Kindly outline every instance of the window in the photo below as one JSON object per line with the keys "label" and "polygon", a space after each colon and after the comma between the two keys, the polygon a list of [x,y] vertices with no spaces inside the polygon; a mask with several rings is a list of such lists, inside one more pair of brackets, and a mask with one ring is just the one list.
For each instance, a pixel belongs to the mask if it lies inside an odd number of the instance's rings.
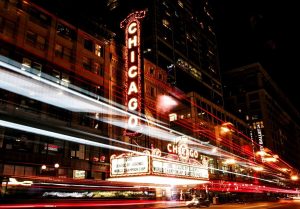
{"label": "window", "polygon": [[163,80],[163,77],[161,73],[158,74],[158,79],[161,80]]}
{"label": "window", "polygon": [[57,34],[69,40],[74,40],[76,36],[75,33],[75,31],[64,25],[60,23],[58,23],[57,26],[56,30]]}
{"label": "window", "polygon": [[150,95],[153,97],[155,97],[155,88],[154,87],[150,87]]}
{"label": "window", "polygon": [[103,47],[101,45],[95,44],[95,54],[99,57],[103,57],[104,52],[103,51]]}
{"label": "window", "polygon": [[67,60],[72,61],[72,49],[65,47],[59,44],[56,44],[55,47],[55,56],[66,59]]}
{"label": "window", "polygon": [[85,159],[84,154],[85,156],[85,145],[73,144],[73,146],[71,148],[71,158],[84,159]]}
{"label": "window", "polygon": [[90,40],[86,40],[85,38],[84,43],[84,48],[90,51],[93,51],[93,42]]}
{"label": "window", "polygon": [[30,21],[34,22],[34,23],[38,24],[43,27],[47,27],[51,25],[51,17],[32,7],[31,6],[28,10],[28,12],[30,16]]}
{"label": "window", "polygon": [[55,46],[55,56],[60,57],[62,58],[63,56],[63,46],[59,44],[56,43]]}
{"label": "window", "polygon": [[59,83],[60,81],[60,72],[57,70],[53,69],[52,74],[52,75],[55,79],[55,82]]}
{"label": "window", "polygon": [[152,67],[150,67],[150,75],[154,75],[154,68]]}
{"label": "window", "polygon": [[32,64],[32,68],[37,70],[36,74],[37,72],[40,77],[41,74],[42,66],[43,65],[37,62],[33,62]]}
{"label": "window", "polygon": [[26,42],[32,45],[36,45],[35,44],[37,40],[37,34],[35,34],[35,33],[31,31],[27,31],[26,34]]}
{"label": "window", "polygon": [[164,19],[162,21],[163,26],[167,27],[165,28],[170,28],[170,24],[168,20]]}
{"label": "window", "polygon": [[83,67],[87,70],[91,70],[92,68],[92,60],[89,58],[85,57],[84,56],[82,60],[84,61],[82,61]]}
{"label": "window", "polygon": [[4,28],[4,18],[0,16],[0,33],[2,33]]}
{"label": "window", "polygon": [[170,114],[169,115],[169,121],[173,121],[177,120],[177,114],[176,113],[172,113]]}
{"label": "window", "polygon": [[72,61],[72,49],[65,47],[64,46],[63,55],[64,59],[71,61]]}
{"label": "window", "polygon": [[103,71],[103,65],[96,62],[94,64],[93,72],[96,74],[103,76],[104,72]]}
{"label": "window", "polygon": [[10,37],[14,37],[15,33],[16,26],[14,22],[7,20],[2,17],[0,17],[0,33],[6,34],[5,35]]}
{"label": "window", "polygon": [[179,0],[178,0],[178,4],[181,8],[185,8],[184,7],[183,3]]}
{"label": "window", "polygon": [[68,86],[70,82],[69,77],[70,76],[64,73],[62,73],[62,75],[61,84],[65,86]]}
{"label": "window", "polygon": [[40,36],[35,33],[31,31],[27,31],[26,34],[26,42],[31,45],[39,49],[40,49],[44,50],[46,46],[46,41],[44,37]]}
{"label": "window", "polygon": [[37,36],[37,48],[44,50],[46,47],[46,42],[45,38],[41,36]]}
{"label": "window", "polygon": [[27,67],[31,67],[31,60],[27,58],[23,58],[22,65]]}

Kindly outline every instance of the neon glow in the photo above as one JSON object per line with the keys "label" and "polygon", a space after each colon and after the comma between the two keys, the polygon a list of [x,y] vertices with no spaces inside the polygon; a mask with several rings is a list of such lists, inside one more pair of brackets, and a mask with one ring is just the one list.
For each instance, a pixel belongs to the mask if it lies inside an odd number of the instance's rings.
{"label": "neon glow", "polygon": [[[140,12],[131,13],[126,19],[121,22],[121,28],[125,28],[126,55],[125,56],[125,67],[127,74],[125,84],[125,93],[126,91],[125,103],[127,110],[139,115],[141,115],[142,109],[141,102],[142,94],[141,96],[142,88],[142,79],[140,49],[140,23],[139,19],[143,18],[145,15],[145,11],[138,11]],[[140,122],[138,116],[134,115],[130,115],[128,118],[127,123],[128,128],[135,130],[139,126]],[[126,135],[133,135],[136,133],[129,133],[128,131],[124,131]]]}
{"label": "neon glow", "polygon": [[188,145],[184,143],[177,145],[168,143],[167,148],[168,152],[177,154],[181,157],[180,158],[188,159],[190,157],[194,158],[198,158],[198,151],[191,149],[189,149]]}

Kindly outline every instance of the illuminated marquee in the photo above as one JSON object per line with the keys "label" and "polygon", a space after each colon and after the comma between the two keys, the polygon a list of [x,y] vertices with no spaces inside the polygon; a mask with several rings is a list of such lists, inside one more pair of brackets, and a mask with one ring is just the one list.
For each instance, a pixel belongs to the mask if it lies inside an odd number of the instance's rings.
{"label": "illuminated marquee", "polygon": [[208,167],[203,165],[194,165],[179,163],[174,162],[170,162],[163,160],[153,159],[152,166],[153,173],[159,174],[163,174],[169,176],[178,176],[185,177],[198,178],[202,179],[205,178],[209,178],[208,169]]}
{"label": "illuminated marquee", "polygon": [[136,129],[139,124],[139,120],[136,114],[140,114],[142,110],[141,102],[142,94],[141,96],[142,90],[142,80],[140,46],[140,23],[139,19],[143,18],[145,15],[145,11],[139,11],[130,14],[126,19],[121,22],[121,28],[125,28],[125,38],[126,44],[125,63],[126,74],[125,85],[125,104],[127,108],[127,111],[131,112],[135,114],[130,116],[127,121],[128,129],[132,130],[136,130]]}
{"label": "illuminated marquee", "polygon": [[[208,166],[208,161],[203,158],[202,163],[194,161],[188,163],[180,161],[171,160],[167,158],[160,157],[160,155],[154,156],[153,153],[147,152],[142,155],[138,155],[131,153],[125,153],[118,155],[112,155],[110,163],[110,177],[123,177],[144,176],[151,175],[160,176],[185,178],[196,179],[209,179]],[[158,150],[156,148],[156,153]]]}
{"label": "illuminated marquee", "polygon": [[121,176],[136,175],[145,174],[149,173],[149,156],[144,155],[146,156],[126,156],[118,158],[119,157],[114,158],[113,156],[111,159],[111,177],[117,176]]}
{"label": "illuminated marquee", "polygon": [[167,146],[167,149],[169,153],[172,153],[177,154],[182,161],[187,161],[190,159],[188,158],[193,158],[197,159],[199,156],[198,151],[193,149],[191,149],[188,147],[187,140],[185,137],[179,137],[177,143],[173,144],[169,143]]}

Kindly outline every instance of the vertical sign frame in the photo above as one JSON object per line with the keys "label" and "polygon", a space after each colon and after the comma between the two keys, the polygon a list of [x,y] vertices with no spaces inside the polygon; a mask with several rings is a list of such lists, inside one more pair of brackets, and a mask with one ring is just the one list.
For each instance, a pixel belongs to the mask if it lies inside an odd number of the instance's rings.
{"label": "vertical sign frame", "polygon": [[130,136],[134,136],[138,134],[137,131],[140,125],[139,115],[140,117],[142,112],[143,78],[141,54],[141,36],[140,38],[141,30],[141,26],[140,19],[144,18],[146,13],[143,9],[142,11],[137,11],[130,14],[121,22],[120,27],[125,29],[125,47],[126,45],[125,54],[125,68],[126,72],[125,81],[125,102],[126,110],[132,114],[128,116],[127,123],[127,128],[124,132],[124,135]]}

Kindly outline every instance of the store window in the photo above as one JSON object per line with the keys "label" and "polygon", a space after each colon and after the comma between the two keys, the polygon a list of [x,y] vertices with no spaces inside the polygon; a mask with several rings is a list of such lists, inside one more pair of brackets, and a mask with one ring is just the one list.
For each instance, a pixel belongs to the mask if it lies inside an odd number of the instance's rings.
{"label": "store window", "polygon": [[36,169],[33,167],[28,166],[16,165],[4,164],[3,169],[3,175],[12,176],[32,176],[36,175]]}
{"label": "store window", "polygon": [[71,158],[80,159],[84,160],[85,158],[85,145],[72,143],[71,146]]}

